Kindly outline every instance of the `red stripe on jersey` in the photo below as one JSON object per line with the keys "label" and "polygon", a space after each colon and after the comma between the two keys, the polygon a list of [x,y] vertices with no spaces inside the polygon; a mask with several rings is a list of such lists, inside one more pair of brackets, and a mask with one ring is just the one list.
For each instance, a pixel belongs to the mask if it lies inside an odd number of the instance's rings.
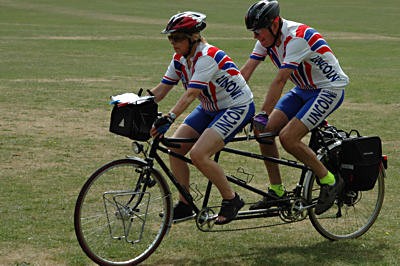
{"label": "red stripe on jersey", "polygon": [[[195,66],[196,63],[199,57],[202,56],[202,52],[197,52],[195,56],[194,57],[193,62],[193,66]],[[193,75],[194,72],[194,67],[192,69],[193,74],[192,72]]]}
{"label": "red stripe on jersey", "polygon": [[327,46],[322,46],[315,51],[321,54],[325,54],[323,53],[329,52],[333,54],[332,50]]}
{"label": "red stripe on jersey", "polygon": [[299,26],[296,31],[296,37],[299,37],[304,38],[304,35],[305,31],[310,27],[308,26],[303,24]]}
{"label": "red stripe on jersey", "polygon": [[292,37],[290,36],[289,36],[285,39],[284,44],[284,49],[283,58],[287,57],[286,56],[286,48],[287,44],[291,39],[292,41]]}
{"label": "red stripe on jersey", "polygon": [[210,93],[212,97],[215,104],[215,107],[218,111],[219,109],[217,105],[216,87],[212,82],[209,82],[209,85]]}
{"label": "red stripe on jersey", "polygon": [[298,82],[296,83],[301,85],[300,87],[304,88],[305,86],[305,84],[302,78],[301,77],[301,76],[297,70],[293,72],[293,74],[295,77],[297,81]]}
{"label": "red stripe on jersey", "polygon": [[163,79],[165,79],[171,82],[177,82],[180,80],[173,79],[167,76],[163,76]]}
{"label": "red stripe on jersey", "polygon": [[[182,55],[175,53],[173,57],[174,60],[178,62],[179,62],[180,65],[183,65],[180,62],[181,57],[182,59]],[[180,69],[176,69],[175,72],[180,78],[181,76],[181,72],[183,68],[182,66]]]}
{"label": "red stripe on jersey", "polygon": [[180,60],[182,57],[182,55],[175,53],[173,59],[174,57],[174,60],[180,61]]}
{"label": "red stripe on jersey", "polygon": [[222,68],[226,62],[230,61],[231,62],[233,61],[227,56],[225,56],[220,62],[218,65],[219,69],[223,69]]}
{"label": "red stripe on jersey", "polygon": [[[185,78],[185,81],[188,82],[189,82],[188,73],[187,75],[186,68],[184,67],[182,67],[182,72]],[[187,90],[187,85],[189,84],[184,83],[184,86]]]}
{"label": "red stripe on jersey", "polygon": [[252,52],[252,55],[256,55],[255,56],[264,58],[266,56],[258,53]]}
{"label": "red stripe on jersey", "polygon": [[310,39],[308,42],[308,43],[310,47],[315,44],[315,41],[316,43],[319,39],[323,39],[323,37],[318,33],[319,34],[314,34]]}
{"label": "red stripe on jersey", "polygon": [[[293,38],[290,36],[289,36],[285,39],[284,43],[284,47],[286,48],[287,43]],[[286,50],[287,49],[285,49],[285,50]]]}
{"label": "red stripe on jersey", "polygon": [[205,82],[200,81],[196,80],[190,80],[190,83],[197,84],[201,86],[207,86],[207,83]]}
{"label": "red stripe on jersey", "polygon": [[232,76],[234,76],[240,74],[240,71],[239,71],[235,69],[228,69],[227,72]]}
{"label": "red stripe on jersey", "polygon": [[220,50],[216,47],[212,46],[207,50],[207,55],[212,56],[210,57],[214,58],[215,54]]}
{"label": "red stripe on jersey", "polygon": [[312,75],[311,74],[311,70],[312,68],[310,64],[306,62],[303,62],[303,64],[305,67],[307,78],[309,83],[312,87],[316,88],[316,86],[313,81]]}

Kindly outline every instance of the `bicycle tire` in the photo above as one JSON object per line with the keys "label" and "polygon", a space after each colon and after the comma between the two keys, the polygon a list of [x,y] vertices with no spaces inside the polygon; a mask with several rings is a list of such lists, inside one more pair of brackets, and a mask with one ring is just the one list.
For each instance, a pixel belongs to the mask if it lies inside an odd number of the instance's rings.
{"label": "bicycle tire", "polygon": [[172,219],[172,203],[171,194],[167,183],[160,173],[154,169],[147,170],[146,162],[138,158],[128,158],[110,162],[100,168],[91,175],[82,188],[77,199],[74,214],[74,224],[76,236],[81,247],[88,257],[99,265],[135,265],[146,259],[155,251],[170,228]]}
{"label": "bicycle tire", "polygon": [[[334,205],[328,210],[320,215],[316,215],[312,207],[308,212],[310,220],[315,229],[323,236],[328,239],[334,241],[338,240],[358,238],[369,230],[376,220],[379,214],[383,204],[385,188],[384,183],[385,172],[382,164],[381,165],[379,175],[375,187],[371,190],[365,191],[353,192],[354,197],[346,200],[344,194],[336,198]],[[316,176],[309,172],[308,184],[305,185],[306,199],[310,202],[317,202],[319,194],[320,188],[316,181]],[[321,156],[320,160],[325,164],[326,156]]]}

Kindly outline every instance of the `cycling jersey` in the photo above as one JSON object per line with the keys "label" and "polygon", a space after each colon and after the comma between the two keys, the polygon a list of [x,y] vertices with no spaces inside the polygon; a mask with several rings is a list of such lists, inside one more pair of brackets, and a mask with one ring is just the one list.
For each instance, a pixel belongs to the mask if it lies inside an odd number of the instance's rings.
{"label": "cycling jersey", "polygon": [[293,83],[301,89],[344,88],[349,82],[348,78],[341,68],[337,59],[330,48],[328,44],[320,34],[314,29],[304,24],[283,19],[282,31],[280,47],[264,48],[258,40],[250,57],[256,60],[264,60],[267,54],[276,67],[281,68],[289,68],[294,70],[290,78]]}
{"label": "cycling jersey", "polygon": [[252,102],[253,96],[251,91],[238,68],[231,59],[225,52],[210,44],[201,42],[197,47],[193,57],[189,59],[193,63],[190,70],[186,60],[183,55],[175,54],[161,82],[166,84],[175,85],[181,80],[185,89],[191,88],[198,89],[202,91],[199,97],[202,107],[207,111],[217,111],[232,107],[246,105]]}

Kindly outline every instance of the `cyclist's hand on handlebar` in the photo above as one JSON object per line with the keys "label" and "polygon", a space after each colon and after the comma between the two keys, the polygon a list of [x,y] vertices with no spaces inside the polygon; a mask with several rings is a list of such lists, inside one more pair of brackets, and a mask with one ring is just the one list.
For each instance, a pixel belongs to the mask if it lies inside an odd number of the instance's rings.
{"label": "cyclist's hand on handlebar", "polygon": [[268,120],[268,116],[265,111],[263,111],[257,114],[253,117],[253,126],[256,130],[261,131],[263,131],[265,128],[267,124]]}
{"label": "cyclist's hand on handlebar", "polygon": [[159,118],[157,118],[153,125],[153,126],[150,133],[153,136],[161,134],[165,134],[170,127],[174,120],[170,115],[166,115]]}

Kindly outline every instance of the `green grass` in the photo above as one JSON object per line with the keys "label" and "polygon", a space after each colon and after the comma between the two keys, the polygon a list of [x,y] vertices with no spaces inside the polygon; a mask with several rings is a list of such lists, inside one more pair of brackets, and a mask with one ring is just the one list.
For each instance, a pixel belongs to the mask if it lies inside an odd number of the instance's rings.
{"label": "green grass", "polygon": [[[106,162],[129,155],[130,140],[108,133],[110,110],[108,96],[155,86],[164,73],[172,54],[171,46],[160,33],[171,15],[183,10],[197,10],[207,14],[209,24],[204,34],[209,42],[222,48],[241,66],[246,61],[254,43],[243,24],[244,13],[253,1],[226,0],[162,1],[125,0],[105,1],[0,0],[0,265],[90,265],[90,261],[82,252],[76,240],[73,229],[73,210],[76,198],[83,183],[92,172]],[[400,33],[396,23],[400,9],[397,0],[305,1],[288,0],[281,3],[282,14],[286,18],[307,23],[321,32],[333,48],[351,82],[346,89],[345,104],[331,116],[330,122],[347,130],[356,128],[366,135],[378,135],[382,138],[384,152],[389,155],[389,165],[384,206],[378,219],[370,231],[359,239],[332,243],[321,237],[307,220],[298,224],[231,233],[201,233],[192,222],[174,226],[157,251],[146,261],[144,265],[276,265],[280,264],[291,265],[396,265],[400,256],[398,193],[399,189],[400,145],[399,139],[400,87],[397,78],[400,67]],[[266,89],[276,70],[267,62],[258,69],[250,83],[258,107],[264,97]],[[266,182],[264,166],[258,162],[247,161],[234,157],[223,157],[225,171],[233,173],[238,160],[255,174],[254,181],[262,186]],[[160,110],[166,111],[183,91],[179,85],[160,106]],[[284,168],[286,183],[295,182],[296,173]],[[193,172],[192,180],[200,185],[205,183],[205,177]]]}

